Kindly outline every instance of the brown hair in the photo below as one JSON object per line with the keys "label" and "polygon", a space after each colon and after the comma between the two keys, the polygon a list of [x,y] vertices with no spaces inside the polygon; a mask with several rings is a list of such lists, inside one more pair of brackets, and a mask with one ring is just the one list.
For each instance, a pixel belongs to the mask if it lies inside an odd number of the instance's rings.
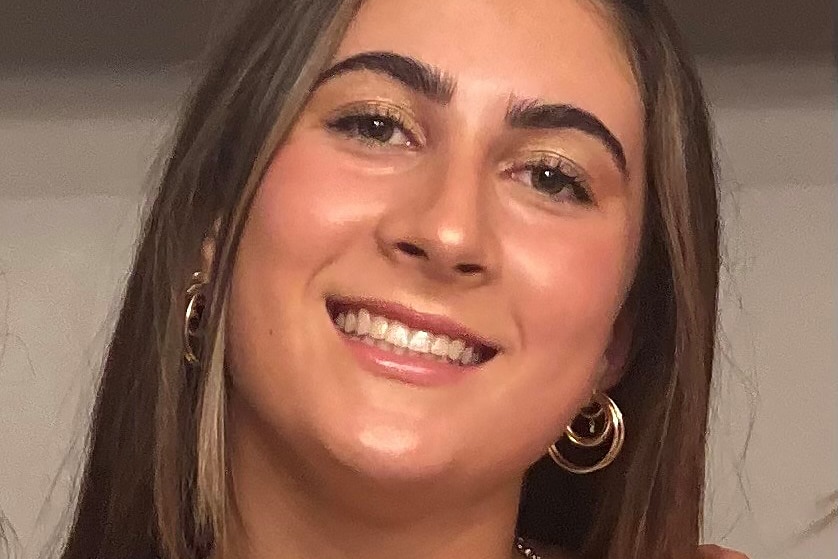
{"label": "brown hair", "polygon": [[[147,218],[98,391],[76,515],[62,557],[66,559],[164,557],[172,559],[200,558],[224,542],[228,487],[224,437],[223,312],[233,259],[251,200],[274,151],[290,129],[315,78],[329,60],[361,0],[255,0],[237,29],[219,49],[213,65],[187,107],[158,193]],[[716,184],[707,115],[698,80],[679,43],[670,18],[658,2],[608,2],[608,9],[625,37],[645,103],[648,190],[643,257],[626,307],[635,315],[631,357],[624,379],[612,393],[628,420],[627,444],[616,463],[591,476],[572,476],[543,461],[534,465],[525,482],[518,528],[521,535],[564,546],[587,558],[660,559],[690,556],[698,542],[704,478],[705,427],[714,342],[718,266]],[[204,319],[203,366],[192,370],[183,363],[184,292],[192,272],[200,268],[202,239],[215,229],[218,241]]]}
{"label": "brown hair", "polygon": [[623,379],[611,394],[628,419],[626,443],[619,459],[605,470],[583,478],[560,471],[544,459],[529,472],[518,522],[520,532],[570,547],[585,558],[633,559],[690,557],[696,553],[702,526],[706,431],[716,327],[719,262],[719,231],[716,169],[709,118],[700,82],[668,11],[659,1],[606,1],[605,8],[622,33],[642,95],[645,111],[647,201],[642,254],[637,274],[624,309],[633,315],[633,340]]}

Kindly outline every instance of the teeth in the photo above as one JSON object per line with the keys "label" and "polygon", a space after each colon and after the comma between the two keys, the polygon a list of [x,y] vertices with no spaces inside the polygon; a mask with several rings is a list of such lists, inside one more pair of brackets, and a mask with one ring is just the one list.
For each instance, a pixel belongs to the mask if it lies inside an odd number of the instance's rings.
{"label": "teeth", "polygon": [[435,337],[430,349],[430,353],[436,356],[447,356],[449,343],[449,337],[442,335]]}
{"label": "teeth", "polygon": [[356,330],[356,334],[360,336],[368,334],[370,332],[371,322],[371,317],[369,312],[365,309],[358,310],[358,322]]}
{"label": "teeth", "polygon": [[390,325],[384,340],[395,346],[406,348],[408,347],[408,341],[409,331],[407,327],[399,323],[395,323]]}
{"label": "teeth", "polygon": [[474,356],[474,351],[472,347],[467,347],[462,353],[460,357],[460,362],[465,365],[473,364],[472,363]]}
{"label": "teeth", "polygon": [[347,333],[354,333],[357,326],[357,318],[354,312],[347,312],[344,327],[344,331]]}
{"label": "teeth", "polygon": [[382,340],[385,338],[388,327],[388,322],[386,318],[379,316],[374,316],[371,320],[371,325],[369,335],[373,338],[377,340]]}
{"label": "teeth", "polygon": [[421,331],[415,331],[410,340],[409,349],[419,353],[430,353],[431,337],[427,332]]}
{"label": "teeth", "polygon": [[462,340],[450,338],[444,335],[436,336],[425,331],[411,330],[406,326],[396,321],[390,321],[383,316],[373,315],[365,308],[357,311],[340,312],[334,321],[339,329],[360,339],[363,343],[402,355],[423,356],[435,361],[459,363],[465,365],[472,365],[478,362],[479,356],[477,351]]}
{"label": "teeth", "polygon": [[453,340],[449,345],[447,354],[449,359],[453,361],[458,361],[465,347],[465,343],[460,340]]}

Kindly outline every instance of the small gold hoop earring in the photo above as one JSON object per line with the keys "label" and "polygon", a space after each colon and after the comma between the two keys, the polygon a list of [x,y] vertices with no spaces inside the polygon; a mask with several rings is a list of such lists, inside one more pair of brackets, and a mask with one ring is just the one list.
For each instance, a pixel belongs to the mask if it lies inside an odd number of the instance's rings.
{"label": "small gold hoop earring", "polygon": [[[611,436],[611,443],[606,455],[590,466],[580,466],[571,462],[561,454],[555,443],[548,447],[548,454],[554,462],[567,471],[577,474],[587,474],[603,469],[614,461],[622,448],[625,436],[625,428],[622,414],[614,401],[606,393],[595,393],[590,404],[581,410],[580,417],[588,421],[589,429],[589,434],[581,434],[574,429],[573,424],[566,427],[565,434],[572,445],[584,448],[594,448],[600,446]],[[607,415],[599,432],[597,432],[597,419]]]}
{"label": "small gold hoop earring", "polygon": [[186,291],[187,300],[187,304],[185,313],[183,335],[183,350],[184,358],[189,365],[197,365],[200,361],[199,356],[194,343],[199,337],[205,302],[204,288],[208,282],[206,275],[202,272],[196,272],[192,274],[190,284]]}

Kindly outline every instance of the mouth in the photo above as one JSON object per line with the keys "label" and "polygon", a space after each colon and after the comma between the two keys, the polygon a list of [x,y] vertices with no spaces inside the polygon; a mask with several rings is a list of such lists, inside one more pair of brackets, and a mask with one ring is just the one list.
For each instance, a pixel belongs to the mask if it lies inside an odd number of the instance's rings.
{"label": "mouth", "polygon": [[445,316],[422,313],[399,304],[370,299],[354,299],[330,297],[326,301],[326,308],[336,328],[343,335],[395,355],[412,357],[462,367],[475,367],[486,363],[499,353],[501,347]]}

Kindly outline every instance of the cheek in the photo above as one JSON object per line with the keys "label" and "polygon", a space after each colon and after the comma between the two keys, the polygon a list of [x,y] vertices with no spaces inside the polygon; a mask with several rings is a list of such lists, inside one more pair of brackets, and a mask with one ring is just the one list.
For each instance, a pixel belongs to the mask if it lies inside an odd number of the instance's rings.
{"label": "cheek", "polygon": [[515,291],[515,316],[520,324],[523,345],[548,359],[561,352],[564,363],[580,360],[580,366],[598,361],[609,341],[612,327],[634,273],[639,226],[630,225],[625,213],[616,213],[606,218],[581,221],[563,221],[540,234],[511,240],[506,250],[519,284],[528,288]]}
{"label": "cheek", "polygon": [[335,157],[333,152],[301,136],[293,137],[277,152],[261,184],[249,216],[248,231],[254,242],[262,244],[265,251],[264,258],[282,264],[281,269],[290,270],[299,265],[322,266],[345,250],[348,244],[359,238],[359,229],[380,211],[374,202],[351,194],[360,191],[355,186],[356,179]]}
{"label": "cheek", "polygon": [[532,442],[555,440],[597,386],[604,356],[611,338],[614,321],[633,275],[637,240],[636,228],[623,226],[629,221],[618,216],[586,222],[565,220],[541,230],[542,235],[508,237],[505,249],[511,284],[517,286],[510,291],[511,316],[519,332],[521,360],[516,364],[523,382],[513,400],[527,402],[528,408],[542,410],[536,414],[521,414],[515,421],[516,431],[533,433],[530,439],[520,441],[519,454],[537,456],[544,448]]}

